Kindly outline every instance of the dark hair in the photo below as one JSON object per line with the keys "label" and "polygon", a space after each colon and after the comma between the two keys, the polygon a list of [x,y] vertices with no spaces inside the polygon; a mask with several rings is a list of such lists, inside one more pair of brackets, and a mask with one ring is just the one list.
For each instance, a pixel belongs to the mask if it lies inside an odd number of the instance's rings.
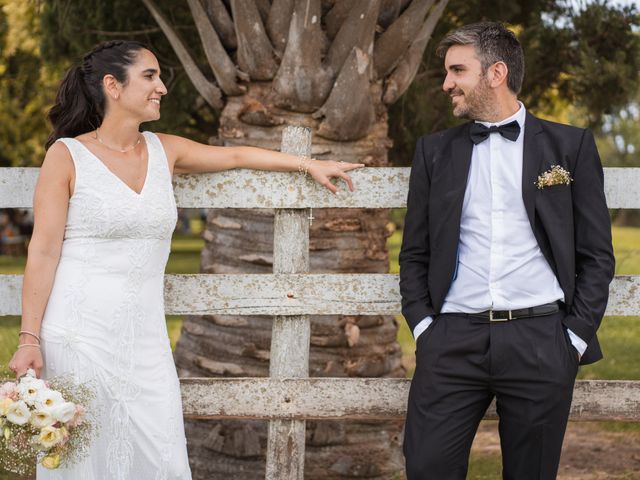
{"label": "dark hair", "polygon": [[436,52],[440,57],[444,57],[449,48],[455,45],[471,45],[475,46],[482,68],[485,73],[490,66],[499,61],[504,62],[508,67],[507,86],[516,95],[520,93],[524,75],[524,56],[522,48],[514,33],[499,23],[493,22],[480,22],[464,26],[448,34],[438,45]]}
{"label": "dark hair", "polygon": [[124,83],[128,80],[127,67],[134,63],[139,51],[147,48],[144,44],[134,41],[113,40],[100,43],[84,56],[82,64],[73,66],[65,75],[58,89],[55,103],[47,115],[54,129],[45,144],[47,150],[58,138],[67,137],[74,137],[99,127],[103,120],[105,108],[105,97],[102,84],[104,76],[109,74],[114,76],[119,82]]}

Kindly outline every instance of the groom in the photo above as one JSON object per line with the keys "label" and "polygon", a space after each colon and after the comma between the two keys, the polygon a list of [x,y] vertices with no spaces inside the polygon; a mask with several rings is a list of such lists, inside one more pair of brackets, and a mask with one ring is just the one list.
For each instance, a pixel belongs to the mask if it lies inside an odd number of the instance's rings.
{"label": "groom", "polygon": [[470,448],[479,423],[492,399],[496,397],[503,462],[503,478],[512,480],[555,479],[578,366],[602,359],[596,333],[604,313],[614,266],[609,217],[603,189],[603,172],[591,131],[541,120],[528,113],[518,98],[524,73],[523,49],[511,31],[496,23],[478,23],[455,30],[441,42],[438,51],[445,59],[446,78],[442,87],[451,98],[454,114],[471,122],[418,139],[413,161],[400,262],[400,284],[404,315],[416,339],[416,368],[410,389],[404,444],[408,480],[465,480]]}

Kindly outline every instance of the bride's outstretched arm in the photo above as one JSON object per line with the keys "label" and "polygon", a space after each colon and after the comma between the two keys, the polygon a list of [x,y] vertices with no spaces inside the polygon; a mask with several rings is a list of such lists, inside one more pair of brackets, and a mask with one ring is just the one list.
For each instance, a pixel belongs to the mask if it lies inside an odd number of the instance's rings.
{"label": "bride's outstretched arm", "polygon": [[20,377],[30,368],[34,369],[39,378],[43,363],[39,338],[42,319],[51,291],[56,270],[60,257],[68,208],[73,171],[73,164],[67,148],[61,143],[56,143],[49,148],[40,172],[34,195],[34,231],[29,245],[23,285],[21,333],[19,337],[19,346],[8,366]]}
{"label": "bride's outstretched arm", "polygon": [[205,145],[177,136],[161,134],[159,136],[167,153],[168,160],[173,173],[188,173],[221,171],[237,168],[243,168],[276,171],[297,171],[301,169],[308,173],[319,183],[334,193],[338,190],[330,181],[331,178],[342,178],[353,191],[353,183],[350,177],[346,172],[365,165],[332,161],[322,161],[311,159],[302,159],[296,156],[280,152],[253,147],[225,147]]}

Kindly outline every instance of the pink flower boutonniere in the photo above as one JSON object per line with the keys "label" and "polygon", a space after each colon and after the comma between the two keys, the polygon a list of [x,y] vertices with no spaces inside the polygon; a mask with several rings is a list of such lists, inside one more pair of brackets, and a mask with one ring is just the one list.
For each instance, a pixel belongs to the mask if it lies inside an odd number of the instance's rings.
{"label": "pink flower boutonniere", "polygon": [[546,187],[549,187],[555,185],[569,185],[573,180],[570,175],[571,174],[559,165],[553,165],[550,170],[548,170],[539,176],[535,184],[537,188],[541,190]]}

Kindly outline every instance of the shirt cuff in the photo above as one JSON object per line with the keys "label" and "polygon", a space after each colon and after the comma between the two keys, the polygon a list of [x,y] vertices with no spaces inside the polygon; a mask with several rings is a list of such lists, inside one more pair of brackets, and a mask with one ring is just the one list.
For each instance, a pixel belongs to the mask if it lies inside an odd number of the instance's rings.
{"label": "shirt cuff", "polygon": [[[569,335],[572,344],[579,354],[581,358],[587,348],[587,343],[585,342],[571,330],[567,328],[567,331]],[[417,326],[416,329],[418,328]]]}
{"label": "shirt cuff", "polygon": [[414,328],[413,332],[414,340],[417,341],[418,337],[430,326],[433,320],[432,316],[428,316],[418,323],[418,325]]}

